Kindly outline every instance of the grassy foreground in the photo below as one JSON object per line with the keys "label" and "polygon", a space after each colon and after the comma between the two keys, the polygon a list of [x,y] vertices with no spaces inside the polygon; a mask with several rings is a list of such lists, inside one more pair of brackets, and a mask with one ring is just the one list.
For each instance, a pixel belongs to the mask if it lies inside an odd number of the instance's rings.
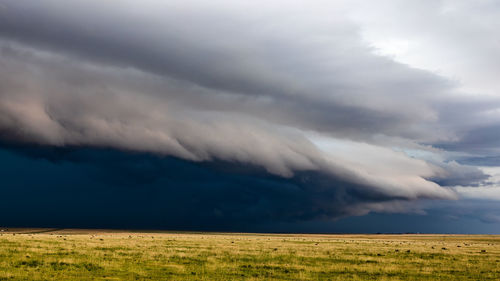
{"label": "grassy foreground", "polygon": [[0,237],[0,280],[500,280],[500,236],[384,235],[295,235],[184,233],[130,233],[65,230],[53,232],[15,234],[3,232]]}

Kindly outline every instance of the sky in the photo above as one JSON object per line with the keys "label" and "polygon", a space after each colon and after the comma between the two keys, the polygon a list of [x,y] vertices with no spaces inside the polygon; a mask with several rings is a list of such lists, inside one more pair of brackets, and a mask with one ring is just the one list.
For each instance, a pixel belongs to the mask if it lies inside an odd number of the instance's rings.
{"label": "sky", "polygon": [[432,0],[241,1],[79,0],[0,0],[0,226],[128,228],[265,232],[347,232],[500,233],[500,32],[500,5],[498,1]]}

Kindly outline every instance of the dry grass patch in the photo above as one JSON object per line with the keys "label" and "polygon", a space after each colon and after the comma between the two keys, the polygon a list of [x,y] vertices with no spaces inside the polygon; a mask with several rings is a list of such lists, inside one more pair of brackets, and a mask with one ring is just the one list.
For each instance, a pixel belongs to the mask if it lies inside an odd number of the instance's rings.
{"label": "dry grass patch", "polygon": [[414,235],[295,235],[176,233],[130,233],[68,230],[46,231],[41,230],[36,233],[13,234],[4,232],[0,237],[0,280],[238,280],[500,280],[500,236]]}

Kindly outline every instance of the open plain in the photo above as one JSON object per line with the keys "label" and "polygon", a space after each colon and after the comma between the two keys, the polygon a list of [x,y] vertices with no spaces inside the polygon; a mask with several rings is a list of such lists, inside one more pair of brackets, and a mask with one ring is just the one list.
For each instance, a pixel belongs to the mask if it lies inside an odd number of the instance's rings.
{"label": "open plain", "polygon": [[9,229],[2,231],[0,238],[0,280],[500,280],[500,236],[474,235],[345,235],[204,233],[136,232],[93,230],[38,229]]}

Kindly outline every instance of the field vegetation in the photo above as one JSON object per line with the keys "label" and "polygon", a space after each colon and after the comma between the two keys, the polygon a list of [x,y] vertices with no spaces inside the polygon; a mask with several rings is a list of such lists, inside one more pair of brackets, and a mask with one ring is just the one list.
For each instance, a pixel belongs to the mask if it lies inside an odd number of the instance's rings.
{"label": "field vegetation", "polygon": [[198,233],[151,233],[62,230],[9,230],[0,233],[0,280],[500,280],[500,236],[422,235],[305,235]]}

